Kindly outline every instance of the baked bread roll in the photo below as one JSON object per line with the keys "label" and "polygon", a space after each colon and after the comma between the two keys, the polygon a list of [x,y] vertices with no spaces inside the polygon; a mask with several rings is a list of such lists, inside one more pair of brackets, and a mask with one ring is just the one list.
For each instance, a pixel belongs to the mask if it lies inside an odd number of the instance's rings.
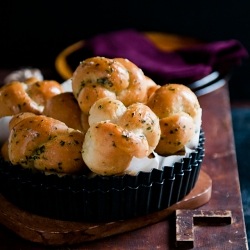
{"label": "baked bread roll", "polygon": [[86,134],[82,150],[82,156],[84,161],[91,171],[97,174],[104,175],[110,175],[121,174],[129,165],[133,157],[141,158],[149,156],[155,148],[158,143],[160,136],[160,132],[159,119],[149,107],[141,103],[136,103],[132,104],[126,108],[124,104],[120,101],[107,97],[96,101],[90,110],[89,122],[90,126]]}
{"label": "baked bread roll", "polygon": [[25,168],[33,168],[47,173],[70,174],[78,173],[86,168],[81,155],[81,150],[84,139],[84,134],[77,130],[70,128],[64,123],[55,119],[41,115],[37,115],[25,112],[15,115],[10,122],[10,134],[8,142],[8,151],[10,162],[15,165],[19,164]]}
{"label": "baked bread roll", "polygon": [[27,80],[27,82],[13,81],[5,85],[0,88],[0,107],[1,105],[0,113],[0,117],[9,116],[17,114],[23,112],[31,112],[35,114],[41,114],[44,108],[44,105],[47,100],[53,96],[63,92],[63,88],[61,86],[57,81],[51,80],[36,81],[32,78]]}
{"label": "baked bread roll", "polygon": [[64,122],[68,127],[79,130],[85,133],[89,127],[88,120],[88,116],[83,113],[80,108],[77,101],[74,96],[72,92],[65,92],[54,96],[48,100],[45,104],[43,112],[43,114],[49,117],[51,117],[60,121]]}
{"label": "baked bread roll", "polygon": [[147,104],[159,118],[160,120],[161,135],[159,143],[154,151],[161,155],[171,155],[176,153],[181,150],[183,150],[185,145],[187,145],[200,130],[201,122],[201,109],[196,95],[185,85],[177,84],[171,83],[173,84],[167,84],[161,87],[154,92],[147,103]]}
{"label": "baked bread roll", "polygon": [[130,61],[128,59],[118,58],[111,59],[103,57],[92,57],[81,62],[74,72],[72,78],[72,88],[74,95],[77,100],[82,111],[87,115],[92,105],[99,99],[106,97],[110,97],[122,101],[126,107],[136,102],[146,103],[153,89],[159,87],[154,81],[144,75],[143,71]]}

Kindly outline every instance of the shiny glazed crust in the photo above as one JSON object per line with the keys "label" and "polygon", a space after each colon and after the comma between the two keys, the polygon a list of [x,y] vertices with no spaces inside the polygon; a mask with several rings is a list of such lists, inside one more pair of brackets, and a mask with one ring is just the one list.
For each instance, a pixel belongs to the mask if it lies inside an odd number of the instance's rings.
{"label": "shiny glazed crust", "polygon": [[14,81],[9,83],[5,85],[0,88],[0,107],[1,105],[0,113],[0,117],[9,116],[17,114],[23,112],[31,112],[35,114],[40,114],[43,110],[46,101],[53,96],[63,92],[61,85],[57,81],[51,80],[37,81],[33,78],[31,79],[27,79],[27,82]]}
{"label": "shiny glazed crust", "polygon": [[30,113],[21,113],[14,116],[10,123],[10,134],[8,144],[8,151],[10,162],[15,165],[20,165],[25,168],[33,168],[46,172],[65,173],[69,174],[76,173],[82,170],[85,166],[81,156],[81,149],[84,139],[84,134],[81,132],[68,127],[65,123],[59,121],[42,115],[37,115]]}
{"label": "shiny glazed crust", "polygon": [[82,155],[85,162],[94,173],[102,175],[111,175],[123,173],[124,171],[129,165],[133,157],[142,158],[148,156],[155,149],[160,137],[159,118],[151,111],[149,107],[141,103],[134,103],[126,108],[122,102],[107,97],[98,100],[91,108],[89,120],[90,122],[90,127],[86,134],[83,146]]}
{"label": "shiny glazed crust", "polygon": [[96,101],[104,97],[110,97],[114,99],[117,99],[123,102],[126,107],[133,103],[138,102],[145,103],[152,92],[152,90],[159,86],[152,80],[144,75],[143,71],[134,64],[128,60],[123,58],[117,58],[111,59],[103,57],[93,57],[82,61],[73,73],[72,82],[72,87],[74,95],[78,101],[80,108],[84,113],[88,114],[90,108],[94,103]]}
{"label": "shiny glazed crust", "polygon": [[197,98],[195,94],[189,88],[184,85],[171,83],[173,84],[167,84],[157,89],[151,96],[147,104],[160,119],[161,135],[160,141],[155,150],[158,153],[162,155],[169,155],[174,154],[183,149],[186,144],[192,139],[196,132],[197,128],[200,128],[201,121],[201,117],[200,106]]}
{"label": "shiny glazed crust", "polygon": [[79,107],[79,106],[72,92],[65,92],[54,96],[48,100],[47,101],[44,108],[43,113],[43,115],[45,115],[53,118],[63,122],[69,127],[78,130],[82,131],[85,134],[89,126],[88,123],[88,116],[83,113]]}

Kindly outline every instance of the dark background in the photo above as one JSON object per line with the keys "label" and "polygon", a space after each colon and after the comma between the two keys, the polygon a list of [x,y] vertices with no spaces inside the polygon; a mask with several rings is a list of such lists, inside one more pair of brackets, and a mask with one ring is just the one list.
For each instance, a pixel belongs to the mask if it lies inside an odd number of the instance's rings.
{"label": "dark background", "polygon": [[[54,69],[54,62],[55,58],[64,48],[80,40],[88,38],[96,34],[126,28],[134,28],[140,31],[157,31],[189,36],[208,41],[212,41],[232,39],[238,39],[250,52],[250,1],[246,0],[197,1],[163,0],[91,1],[30,1],[27,3],[24,1],[1,1],[0,6],[0,67],[16,69],[25,66],[42,68],[47,67]],[[250,100],[250,82],[249,78],[250,64],[247,59],[240,68],[235,69],[229,84],[230,90],[231,100]]]}

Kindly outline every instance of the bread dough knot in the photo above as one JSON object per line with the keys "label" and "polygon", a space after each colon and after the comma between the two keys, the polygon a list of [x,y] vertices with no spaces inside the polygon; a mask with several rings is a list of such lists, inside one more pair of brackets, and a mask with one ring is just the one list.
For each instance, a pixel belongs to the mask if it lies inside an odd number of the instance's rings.
{"label": "bread dough knot", "polygon": [[8,142],[8,152],[9,158],[12,164],[17,165],[19,164],[25,168],[37,169],[49,173],[58,173],[71,174],[80,172],[86,166],[83,161],[81,153],[81,150],[84,139],[84,134],[78,130],[70,128],[64,123],[58,120],[42,115],[36,115],[32,113],[25,112],[14,116],[13,117],[9,124],[10,130],[10,134]]}
{"label": "bread dough knot", "polygon": [[150,95],[155,89],[159,87],[153,80],[144,75],[143,71],[133,63],[127,59],[121,58],[116,58],[112,59],[103,57],[92,57],[81,62],[74,72],[72,78],[72,89],[82,111],[87,114],[95,101],[104,97],[110,97],[122,101],[125,106],[128,106],[136,102],[146,103]]}
{"label": "bread dough knot", "polygon": [[165,155],[165,156],[174,154],[184,149],[184,148],[194,137],[196,133],[198,134],[200,130],[201,122],[201,109],[197,97],[191,89],[184,85],[172,83],[161,86],[151,96],[147,104],[158,117],[159,117],[160,121],[161,135],[160,140],[155,150],[155,152],[161,155]]}
{"label": "bread dough knot", "polygon": [[153,151],[158,143],[160,136],[160,130],[159,119],[149,107],[141,103],[133,103],[127,107],[120,101],[108,97],[97,100],[90,109],[89,122],[90,127],[86,134],[82,150],[82,157],[86,164],[94,173],[104,175],[122,174],[129,165],[133,157],[141,158],[149,156]]}
{"label": "bread dough knot", "polygon": [[30,78],[23,82],[17,81],[13,81],[5,85],[0,88],[0,103],[1,107],[0,112],[0,117],[9,116],[17,114],[23,112],[30,112],[36,114],[41,114],[44,108],[46,101],[53,96],[63,92],[63,88],[62,88],[61,84],[56,81],[52,80],[44,80],[40,81],[35,78]]}

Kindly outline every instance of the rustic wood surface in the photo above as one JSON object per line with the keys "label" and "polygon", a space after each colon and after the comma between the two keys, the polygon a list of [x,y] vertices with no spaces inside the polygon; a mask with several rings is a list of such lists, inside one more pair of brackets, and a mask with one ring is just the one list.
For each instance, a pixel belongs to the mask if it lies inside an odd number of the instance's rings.
{"label": "rustic wood surface", "polygon": [[195,248],[194,239],[194,230],[196,225],[201,226],[224,226],[232,224],[232,214],[230,210],[200,210],[192,209],[194,210],[186,209],[177,209],[175,215],[176,213],[176,246],[184,248]]}

